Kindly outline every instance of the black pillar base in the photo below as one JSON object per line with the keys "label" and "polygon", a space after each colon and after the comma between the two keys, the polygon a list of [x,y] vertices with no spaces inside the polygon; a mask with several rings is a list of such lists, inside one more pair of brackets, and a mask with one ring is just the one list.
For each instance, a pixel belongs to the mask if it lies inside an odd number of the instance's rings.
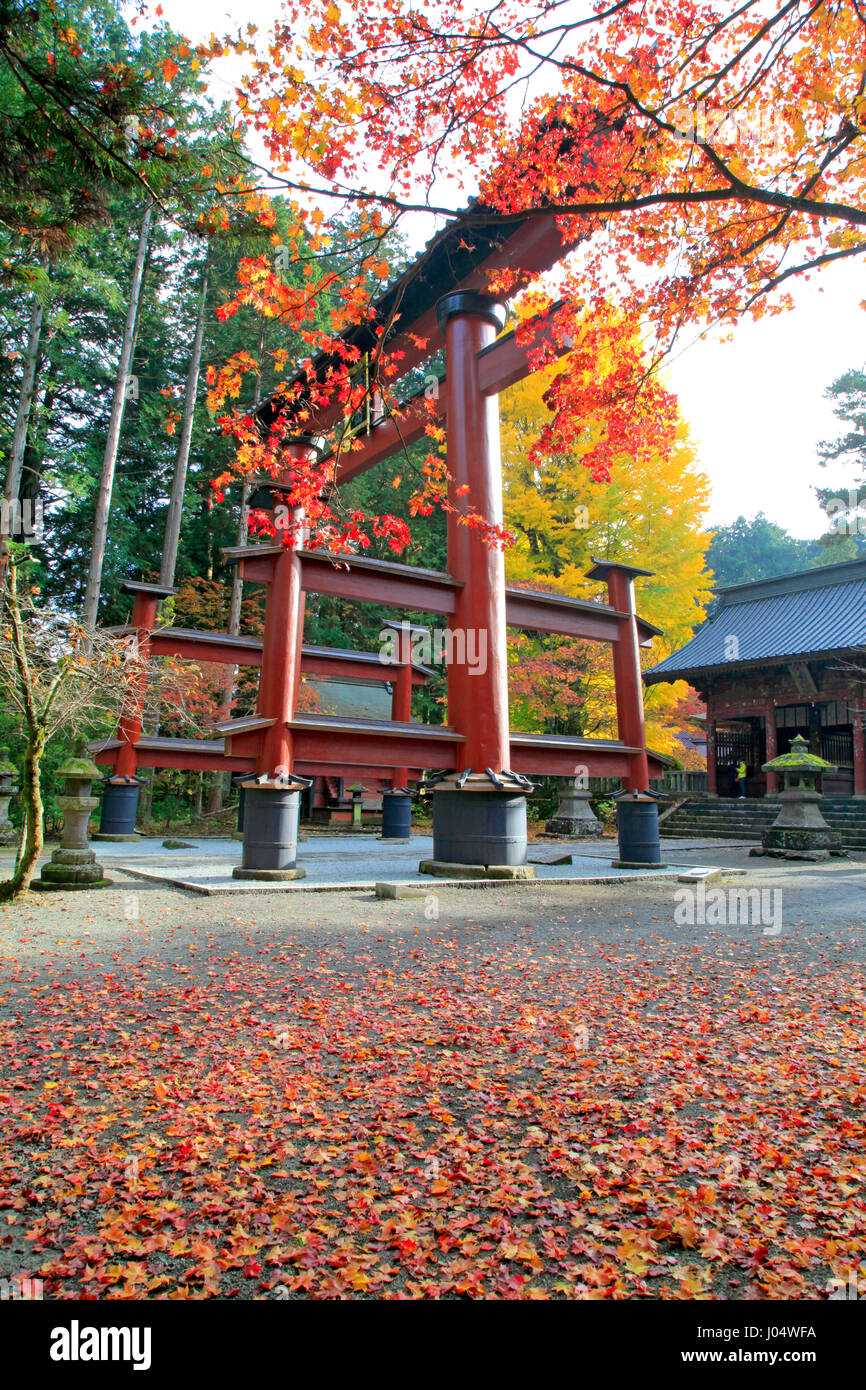
{"label": "black pillar base", "polygon": [[244,840],[241,866],[232,870],[235,878],[289,879],[305,876],[305,871],[298,869],[296,865],[300,800],[300,789],[296,782],[287,786],[276,783],[259,784],[248,782],[244,788]]}
{"label": "black pillar base", "polygon": [[92,838],[100,840],[136,840],[140,838],[134,829],[142,781],[137,777],[113,777],[106,778],[102,800],[99,831]]}
{"label": "black pillar base", "polygon": [[383,792],[382,803],[382,817],[381,840],[408,840],[411,835],[411,813],[412,809],[411,794],[407,791],[394,789]]}
{"label": "black pillar base", "polygon": [[485,790],[453,790],[436,788],[433,795],[433,860],[438,863],[507,866],[518,866],[525,864],[527,847],[526,796],[524,792]]}
{"label": "black pillar base", "polygon": [[617,826],[619,857],[613,861],[613,866],[623,868],[662,867],[657,801],[652,796],[627,793],[617,798]]}

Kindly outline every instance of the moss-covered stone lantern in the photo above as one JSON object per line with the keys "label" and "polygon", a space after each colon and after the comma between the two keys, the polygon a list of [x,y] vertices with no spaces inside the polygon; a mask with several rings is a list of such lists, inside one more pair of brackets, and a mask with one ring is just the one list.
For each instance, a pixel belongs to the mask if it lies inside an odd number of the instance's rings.
{"label": "moss-covered stone lantern", "polygon": [[791,858],[825,859],[830,855],[843,855],[841,836],[826,823],[817,804],[823,797],[816,787],[817,776],[822,772],[835,769],[835,765],[810,752],[805,739],[799,734],[792,741],[790,750],[764,764],[762,770],[783,774],[784,788],[778,795],[781,808],[775,822],[762,836],[762,849],[752,849],[751,854]]}
{"label": "moss-covered stone lantern", "polygon": [[16,831],[9,817],[8,810],[11,798],[17,794],[18,788],[14,784],[17,773],[17,768],[9,759],[9,748],[5,746],[0,746],[0,844],[5,845],[13,842],[16,838]]}
{"label": "moss-covered stone lantern", "polygon": [[90,794],[93,781],[100,777],[100,769],[90,760],[84,738],[75,741],[72,755],[58,768],[57,775],[65,779],[65,794],[56,797],[56,804],[63,814],[63,829],[60,847],[53,852],[50,862],[43,866],[39,880],[33,881],[34,888],[71,890],[102,887],[109,883],[88,842],[88,827],[89,817],[98,804],[98,798]]}

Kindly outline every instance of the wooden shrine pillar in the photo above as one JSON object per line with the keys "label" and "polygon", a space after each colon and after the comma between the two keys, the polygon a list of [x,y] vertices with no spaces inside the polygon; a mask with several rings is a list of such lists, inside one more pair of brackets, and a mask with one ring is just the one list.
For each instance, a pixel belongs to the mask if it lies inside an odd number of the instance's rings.
{"label": "wooden shrine pillar", "polygon": [[614,866],[628,868],[660,865],[661,859],[657,800],[650,791],[639,640],[634,589],[634,578],[651,575],[649,571],[615,561],[596,561],[588,574],[588,578],[605,580],[607,586],[609,606],[618,614],[618,633],[612,652],[619,739],[628,747],[628,773],[624,780],[624,788],[617,798],[617,822],[619,857],[613,861]]}
{"label": "wooden shrine pillar", "polygon": [[852,713],[852,735],[854,774],[854,797],[859,798],[866,797],[866,739],[864,739],[864,717],[862,713],[853,708]]}
{"label": "wooden shrine pillar", "polygon": [[718,797],[717,735],[716,717],[711,687],[707,692],[706,699],[706,731],[707,747],[706,751],[707,767],[707,787],[708,797]]}
{"label": "wooden shrine pillar", "polygon": [[[777,755],[777,741],[776,712],[775,705],[771,703],[765,707],[763,714],[765,730],[765,763],[773,760]],[[766,771],[766,782],[765,795],[774,795],[778,790],[778,774],[773,771]]]}
{"label": "wooden shrine pillar", "polygon": [[625,782],[627,791],[648,791],[649,779],[643,699],[643,693],[634,587],[635,577],[650,576],[652,572],[614,561],[595,561],[586,577],[604,580],[607,585],[609,605],[620,615],[618,640],[613,645],[613,663],[619,739],[633,750],[629,757],[629,772]]}
{"label": "wooden shrine pillar", "polygon": [[510,762],[504,556],[501,546],[487,544],[480,530],[459,520],[468,512],[476,513],[488,523],[503,525],[502,477],[497,396],[481,393],[478,353],[495,339],[505,320],[504,308],[490,297],[472,292],[455,292],[438,301],[437,314],[446,339],[447,464],[450,475],[449,501],[456,510],[448,514],[448,571],[462,586],[458,591],[448,676],[448,721],[466,738],[459,755],[459,768],[481,773],[488,767],[497,773],[507,768]]}
{"label": "wooden shrine pillar", "polygon": [[[137,745],[141,737],[146,693],[147,673],[145,668],[140,674],[124,705],[119,721],[117,734],[121,745],[116,755],[112,774],[106,779],[100,814],[100,830],[94,838],[113,840],[137,839],[135,825],[141,782],[137,775]],[[177,592],[176,588],[134,581],[122,581],[121,587],[133,595],[133,607],[128,638],[131,642],[130,660],[140,659],[146,663],[150,653],[150,638],[155,626],[159,602]]]}
{"label": "wooden shrine pillar", "polygon": [[[393,667],[391,705],[391,720],[400,723],[410,723],[412,718],[413,656],[413,634],[426,634],[430,631],[425,627],[396,619],[383,622],[383,630],[391,630],[396,640],[396,650],[393,660],[397,663]],[[392,789],[401,789],[408,786],[409,767],[394,767],[391,776]]]}

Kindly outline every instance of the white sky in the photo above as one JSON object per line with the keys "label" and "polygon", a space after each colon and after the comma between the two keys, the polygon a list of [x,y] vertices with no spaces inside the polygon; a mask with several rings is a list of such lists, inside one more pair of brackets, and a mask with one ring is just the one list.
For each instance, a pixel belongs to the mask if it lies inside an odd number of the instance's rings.
{"label": "white sky", "polygon": [[[817,466],[817,443],[840,432],[824,392],[837,375],[866,364],[866,315],[859,302],[866,299],[866,265],[844,262],[790,287],[797,306],[789,314],[738,324],[729,343],[711,339],[694,344],[668,368],[667,383],[677,394],[697,448],[699,463],[712,482],[709,524],[728,524],[741,514],[750,518],[760,511],[798,537],[817,537],[828,524],[814,497],[814,486],[835,486],[838,480]],[[194,40],[231,31],[240,22],[258,24],[263,31],[281,12],[280,0],[257,0],[209,5],[203,0],[161,0],[165,21]],[[231,96],[230,72],[223,63],[214,86],[214,96],[223,100]]]}
{"label": "white sky", "polygon": [[739,323],[730,342],[699,341],[671,366],[667,383],[677,394],[697,447],[700,463],[712,480],[710,523],[721,524],[762,511],[797,536],[816,536],[827,529],[827,518],[817,505],[812,488],[837,485],[841,477],[817,466],[817,442],[840,434],[840,427],[823,391],[848,368],[861,368],[866,362],[866,315],[859,302],[866,298],[866,265],[853,263],[830,267],[792,289],[797,307],[784,315]]}

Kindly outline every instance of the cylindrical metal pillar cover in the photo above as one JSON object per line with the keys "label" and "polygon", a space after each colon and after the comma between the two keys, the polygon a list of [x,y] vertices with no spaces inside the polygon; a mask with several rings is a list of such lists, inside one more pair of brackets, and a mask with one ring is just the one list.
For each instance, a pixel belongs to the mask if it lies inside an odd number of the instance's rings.
{"label": "cylindrical metal pillar cover", "polygon": [[433,793],[433,860],[445,863],[509,866],[525,864],[527,839],[526,822],[526,797],[508,792],[474,792],[441,790]]}
{"label": "cylindrical metal pillar cover", "polygon": [[617,800],[617,827],[619,850],[619,861],[624,864],[653,866],[661,863],[658,815],[658,804],[653,798],[628,796]]}
{"label": "cylindrical metal pillar cover", "polygon": [[411,833],[411,816],[412,804],[410,794],[398,791],[384,791],[382,801],[382,839],[407,839]]}
{"label": "cylindrical metal pillar cover", "polygon": [[300,794],[297,790],[247,787],[244,806],[245,823],[242,862],[243,869],[286,870],[296,868]]}
{"label": "cylindrical metal pillar cover", "polygon": [[134,833],[141,782],[136,778],[126,781],[114,781],[110,778],[105,781],[101,808],[99,834],[104,835],[129,835]]}

